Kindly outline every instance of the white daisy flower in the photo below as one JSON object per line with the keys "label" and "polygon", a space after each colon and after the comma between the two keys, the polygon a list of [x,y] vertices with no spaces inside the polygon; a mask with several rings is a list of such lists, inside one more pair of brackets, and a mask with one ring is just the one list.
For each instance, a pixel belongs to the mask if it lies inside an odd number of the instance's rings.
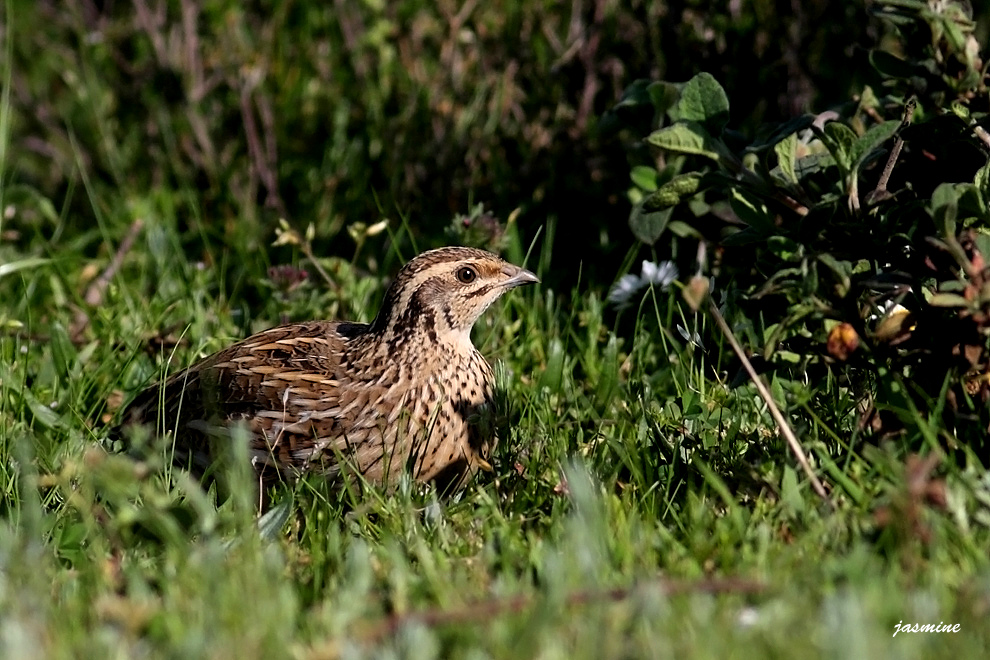
{"label": "white daisy flower", "polygon": [[675,265],[669,261],[665,261],[658,264],[643,260],[641,268],[641,279],[644,285],[652,284],[659,287],[664,290],[678,277],[678,271]]}
{"label": "white daisy flower", "polygon": [[633,296],[643,289],[650,286],[656,286],[665,291],[678,277],[678,271],[675,265],[669,261],[664,261],[658,264],[645,260],[641,263],[641,275],[628,274],[624,275],[614,284],[607,297],[608,301],[614,304],[617,308],[622,309],[628,307]]}
{"label": "white daisy flower", "polygon": [[621,277],[613,286],[608,295],[608,301],[621,307],[627,306],[631,297],[638,291],[641,285],[639,276],[628,274]]}

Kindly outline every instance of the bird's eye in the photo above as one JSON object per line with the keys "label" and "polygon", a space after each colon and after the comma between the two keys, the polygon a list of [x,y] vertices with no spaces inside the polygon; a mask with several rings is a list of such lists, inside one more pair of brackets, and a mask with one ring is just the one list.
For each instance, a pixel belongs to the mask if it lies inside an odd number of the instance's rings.
{"label": "bird's eye", "polygon": [[464,266],[458,269],[456,275],[457,279],[462,283],[466,284],[470,284],[476,279],[477,275],[473,268]]}

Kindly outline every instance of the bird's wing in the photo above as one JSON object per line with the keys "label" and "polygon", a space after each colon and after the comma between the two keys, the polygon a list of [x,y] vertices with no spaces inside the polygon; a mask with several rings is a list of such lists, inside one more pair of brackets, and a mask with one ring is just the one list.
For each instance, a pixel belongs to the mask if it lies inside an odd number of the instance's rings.
{"label": "bird's wing", "polygon": [[280,326],[254,335],[215,354],[143,392],[130,406],[124,417],[124,423],[153,424],[159,432],[174,431],[176,459],[189,464],[198,471],[206,470],[212,460],[211,441],[230,436],[229,425],[241,422],[250,436],[252,458],[257,462],[287,466],[300,464],[305,452],[300,449],[313,444],[313,424],[318,421],[322,434],[331,434],[336,420],[328,411],[335,409],[341,394],[337,377],[346,342],[366,330],[367,325],[346,323],[313,322]]}

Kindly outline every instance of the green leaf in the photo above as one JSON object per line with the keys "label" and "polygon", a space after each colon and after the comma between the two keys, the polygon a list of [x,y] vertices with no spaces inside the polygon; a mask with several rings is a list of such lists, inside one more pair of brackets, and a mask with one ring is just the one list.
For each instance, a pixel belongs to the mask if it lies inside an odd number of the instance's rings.
{"label": "green leaf", "polygon": [[804,499],[801,495],[796,472],[789,465],[785,465],[783,476],[781,482],[781,501],[787,506],[797,513],[802,513],[805,508],[805,503]]}
{"label": "green leaf", "polygon": [[768,238],[767,245],[771,252],[784,261],[796,261],[800,259],[803,252],[803,246],[793,240],[783,236],[778,235]]}
{"label": "green leaf", "polygon": [[538,386],[538,391],[546,387],[551,394],[560,394],[563,381],[564,365],[566,354],[563,344],[559,338],[555,337],[549,341],[547,354],[546,365],[540,378]]}
{"label": "green leaf", "polygon": [[647,192],[655,192],[658,188],[658,173],[655,168],[648,166],[636,166],[632,168],[630,176],[634,184],[641,189]]}
{"label": "green leaf", "polygon": [[836,161],[840,168],[845,172],[850,172],[852,163],[851,153],[858,138],[853,130],[844,124],[834,121],[826,124],[823,132],[824,136],[823,142]]}
{"label": "green leaf", "polygon": [[657,211],[676,206],[686,197],[690,197],[697,193],[703,175],[698,172],[690,172],[677,176],[662,186],[645,200],[643,207],[646,212]]}
{"label": "green leaf", "polygon": [[795,171],[795,167],[797,140],[797,133],[792,133],[778,142],[774,147],[774,151],[777,157],[779,170],[786,182],[793,184],[797,184],[799,180]]}
{"label": "green leaf", "polygon": [[[949,280],[942,282],[939,286],[939,292],[943,293],[946,292],[963,292],[967,286],[966,282],[959,280]],[[926,300],[929,300],[934,293],[926,294]],[[939,247],[943,249],[947,247],[942,243]]]}
{"label": "green leaf", "polygon": [[817,457],[821,462],[823,467],[833,479],[836,483],[840,485],[851,498],[858,504],[862,502],[864,498],[863,489],[858,486],[854,480],[849,478],[844,471],[835,464],[826,452],[816,452]]}
{"label": "green leaf", "polygon": [[977,224],[982,227],[985,223],[986,209],[981,195],[976,185],[971,183],[960,183],[955,185],[958,196],[957,207],[957,217],[966,227]]}
{"label": "green leaf", "polygon": [[956,236],[956,222],[958,211],[959,192],[954,183],[942,183],[933,191],[931,199],[931,213],[936,222],[936,226],[941,230],[943,236]]}
{"label": "green leaf", "polygon": [[961,295],[949,293],[935,293],[928,301],[929,305],[936,307],[969,307],[969,301]]}
{"label": "green leaf", "polygon": [[686,121],[655,131],[647,139],[647,143],[672,152],[693,155],[700,155],[716,161],[720,160],[720,152],[724,151],[725,147],[712,137],[701,123],[691,121]]}
{"label": "green leaf", "polygon": [[678,101],[680,94],[679,86],[663,81],[652,82],[646,89],[658,116],[666,114]]}
{"label": "green leaf", "polygon": [[21,390],[21,394],[30,411],[34,417],[35,422],[47,429],[65,430],[69,428],[60,415],[47,405],[38,400],[30,390],[26,388]]}
{"label": "green leaf", "polygon": [[633,210],[629,219],[629,225],[637,239],[644,243],[651,245],[662,235],[670,219],[673,208],[668,208],[658,211],[646,211],[642,205],[637,205]]}
{"label": "green leaf", "polygon": [[51,260],[44,258],[27,258],[18,261],[2,264],[0,264],[0,278],[18,271],[37,267],[48,264]]}
{"label": "green leaf", "polygon": [[817,153],[798,159],[795,164],[795,173],[799,180],[805,177],[819,172],[836,165],[836,162],[831,153]]}
{"label": "green leaf", "polygon": [[272,541],[276,540],[290,517],[292,510],[290,503],[291,498],[287,498],[261,516],[257,523],[260,537],[265,540]]}
{"label": "green leaf", "polygon": [[612,107],[612,111],[623,108],[634,108],[646,105],[652,105],[652,101],[651,96],[648,90],[651,85],[650,81],[646,79],[639,79],[634,81],[624,89],[621,97],[617,103]]}
{"label": "green leaf", "polygon": [[977,191],[982,212],[986,214],[988,206],[990,203],[990,160],[989,162],[979,169],[974,176],[974,184]]}
{"label": "green leaf", "polygon": [[966,38],[966,33],[955,21],[943,19],[942,24],[944,28],[945,36],[950,45],[951,50],[957,53],[961,53],[965,50]]}
{"label": "green leaf", "polygon": [[699,231],[685,222],[677,220],[669,223],[667,227],[673,234],[679,237],[684,238],[702,239],[703,237]]}
{"label": "green leaf", "polygon": [[722,246],[728,247],[748,245],[758,243],[765,243],[767,238],[765,233],[749,228],[740,230],[731,227],[725,234],[720,242]]}
{"label": "green leaf", "polygon": [[791,119],[783,123],[772,128],[768,134],[757,137],[753,144],[747,147],[747,151],[756,152],[763,151],[770,147],[775,145],[792,134],[796,134],[808,128],[813,125],[815,117],[809,114],[805,114]]}
{"label": "green leaf", "polygon": [[888,52],[876,49],[870,51],[869,56],[870,64],[883,76],[905,80],[918,76],[925,76],[928,72],[925,67],[916,64],[899,58]]}
{"label": "green leaf", "polygon": [[971,116],[969,107],[960,101],[955,99],[950,106],[951,112],[964,121],[969,121]]}
{"label": "green leaf", "polygon": [[842,297],[846,296],[851,286],[852,264],[848,261],[842,261],[838,260],[830,254],[826,253],[818,254],[816,259],[830,270],[833,274],[837,282],[838,294]]}
{"label": "green leaf", "polygon": [[51,348],[53,361],[59,377],[66,377],[70,376],[77,359],[77,351],[71,340],[67,331],[61,323],[57,322],[51,324],[49,344]]}
{"label": "green leaf", "polygon": [[774,219],[765,205],[739,189],[733,188],[731,192],[730,205],[734,213],[749,227],[764,235],[774,232],[775,228]]}
{"label": "green leaf", "polygon": [[619,359],[619,341],[615,335],[610,335],[602,356],[602,367],[595,384],[595,408],[600,409],[607,405],[615,394],[619,379],[619,367],[621,363]]}
{"label": "green leaf", "polygon": [[982,255],[990,255],[990,235],[980,232],[974,232],[974,241],[978,250],[979,250]]}
{"label": "green leaf", "polygon": [[679,122],[697,122],[703,124],[713,135],[720,135],[729,120],[729,102],[725,91],[711,74],[702,72],[687,82],[682,90],[680,99],[669,111],[670,117]]}
{"label": "green leaf", "polygon": [[849,156],[852,171],[857,171],[871,153],[894,135],[900,126],[900,121],[891,120],[872,127],[861,136],[855,140],[850,149]]}

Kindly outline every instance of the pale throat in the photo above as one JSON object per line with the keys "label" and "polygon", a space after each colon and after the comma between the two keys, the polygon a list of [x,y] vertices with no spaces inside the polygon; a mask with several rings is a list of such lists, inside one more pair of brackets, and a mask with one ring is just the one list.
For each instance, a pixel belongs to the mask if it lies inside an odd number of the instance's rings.
{"label": "pale throat", "polygon": [[472,353],[475,349],[471,337],[472,327],[455,330],[448,334],[445,341],[452,346],[456,352],[467,355]]}

